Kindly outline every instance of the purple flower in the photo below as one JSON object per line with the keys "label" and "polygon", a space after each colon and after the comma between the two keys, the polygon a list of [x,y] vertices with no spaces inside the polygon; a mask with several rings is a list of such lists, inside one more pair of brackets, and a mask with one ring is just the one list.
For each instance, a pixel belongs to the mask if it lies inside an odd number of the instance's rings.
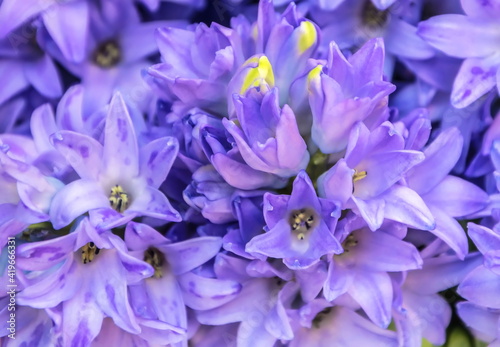
{"label": "purple flower", "polygon": [[149,278],[136,284],[129,286],[130,300],[132,308],[142,326],[142,337],[151,342],[165,344],[181,341],[185,337],[179,334],[178,330],[173,330],[171,334],[167,334],[162,327],[152,323],[159,322],[165,323],[173,327],[178,327],[186,332],[188,328],[187,314],[185,305],[196,310],[208,310],[224,304],[232,299],[241,289],[240,285],[233,281],[205,277],[192,271],[214,257],[219,251],[222,243],[220,238],[208,236],[195,238],[180,242],[172,243],[148,225],[133,223],[128,224],[125,233],[125,241],[131,250],[131,255],[150,264],[154,270],[154,274]]}
{"label": "purple flower", "polygon": [[247,245],[245,251],[251,254],[283,259],[284,263],[291,269],[304,269],[313,265],[318,262],[321,256],[331,253],[341,253],[341,246],[333,234],[340,211],[337,205],[329,200],[318,198],[311,181],[306,172],[301,170],[294,181],[291,195],[275,195],[267,193],[264,196],[264,216],[268,231],[253,238]]}
{"label": "purple flower", "polygon": [[308,76],[309,92],[309,100],[313,117],[312,134],[312,139],[323,153],[330,153],[339,152],[345,149],[350,132],[356,122],[363,121],[370,127],[380,124],[383,120],[389,94],[394,90],[394,86],[382,80],[382,71],[384,55],[383,40],[375,39],[369,41],[358,51],[348,59],[344,57],[336,44],[332,42],[329,47],[328,61],[326,65],[320,64],[310,71]]}
{"label": "purple flower", "polygon": [[305,169],[309,161],[309,155],[306,144],[299,132],[293,111],[286,105],[280,110],[278,98],[278,90],[274,88],[270,91],[262,95],[254,89],[249,90],[245,96],[234,96],[236,115],[236,120],[223,120],[223,124],[234,139],[243,158],[248,165],[254,169],[284,177],[290,177]]}
{"label": "purple flower", "polygon": [[330,345],[347,346],[398,346],[395,332],[383,329],[375,325],[368,320],[357,313],[351,308],[339,306],[333,306],[321,298],[302,307],[292,314],[294,318],[294,328],[295,336],[289,345],[290,347],[308,346]]}
{"label": "purple flower", "polygon": [[124,224],[138,215],[148,216],[169,221],[181,221],[179,213],[173,209],[165,196],[157,189],[166,177],[178,150],[178,144],[173,138],[165,137],[150,142],[139,151],[135,132],[126,106],[120,94],[116,94],[109,107],[104,133],[104,146],[89,136],[69,131],[60,131],[52,136],[53,145],[67,160],[80,177],[63,188],[53,199],[50,208],[51,221],[56,229],[66,226],[83,213],[90,211],[90,217],[93,224],[103,230]]}
{"label": "purple flower", "polygon": [[364,124],[360,123],[352,130],[345,158],[341,159],[329,170],[318,179],[318,184],[320,196],[340,202],[343,209],[351,208],[366,221],[371,230],[376,230],[382,225],[384,218],[400,222],[419,229],[430,230],[434,229],[434,220],[429,210],[418,194],[410,188],[398,183],[407,171],[424,159],[424,155],[418,151],[405,149],[404,139],[396,130],[391,123],[387,122],[375,129],[370,133]]}
{"label": "purple flower", "polygon": [[466,15],[456,14],[446,14],[433,17],[419,24],[418,29],[418,34],[434,47],[453,57],[465,58],[455,80],[451,97],[451,104],[458,108],[466,107],[496,86],[500,92],[500,85],[499,76],[500,58],[495,43],[500,42],[500,29],[497,24],[500,13],[500,6],[497,1],[486,1],[462,0],[461,3]]}
{"label": "purple flower", "polygon": [[98,234],[86,218],[79,222],[74,232],[51,240],[26,244],[18,247],[17,264],[20,270],[28,271],[23,282],[25,289],[17,295],[18,304],[38,308],[50,308],[62,304],[61,321],[63,334],[62,338],[65,345],[78,343],[89,344],[100,331],[103,318],[107,316],[113,318],[114,322],[123,329],[136,334],[140,332],[140,328],[134,316],[128,300],[127,285],[152,275],[154,270],[150,265],[129,255],[122,240],[109,232]]}

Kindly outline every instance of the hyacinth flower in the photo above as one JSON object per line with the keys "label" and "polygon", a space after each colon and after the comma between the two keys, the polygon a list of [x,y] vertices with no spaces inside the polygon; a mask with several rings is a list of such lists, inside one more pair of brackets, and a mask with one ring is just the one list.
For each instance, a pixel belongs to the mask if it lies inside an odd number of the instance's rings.
{"label": "hyacinth flower", "polygon": [[218,278],[237,281],[242,284],[242,291],[230,301],[214,309],[197,312],[196,318],[200,323],[210,325],[225,325],[239,322],[235,336],[231,339],[239,346],[253,346],[257,345],[272,346],[278,339],[285,340],[290,340],[294,337],[291,325],[287,313],[292,301],[298,293],[299,288],[296,282],[285,282],[291,279],[291,271],[277,268],[266,262],[258,261],[253,262],[220,253],[217,257],[214,268]]}
{"label": "hyacinth flower", "polygon": [[500,286],[500,276],[498,256],[500,248],[500,235],[497,228],[492,229],[472,223],[467,223],[469,235],[483,256],[483,263],[468,273],[459,286],[457,292],[469,302],[460,303],[457,308],[459,314],[466,324],[472,328],[474,332],[477,332],[478,337],[488,342],[497,342],[500,337],[498,330],[498,325],[500,314],[500,302],[497,293]]}
{"label": "hyacinth flower", "polygon": [[458,108],[466,107],[496,86],[500,93],[499,71],[500,63],[500,56],[494,43],[500,41],[500,30],[497,25],[500,14],[500,4],[497,0],[483,2],[471,0],[462,0],[461,2],[465,15],[459,14],[445,14],[433,17],[420,23],[418,27],[418,34],[431,45],[450,56],[465,59],[455,79],[451,96],[451,104]]}
{"label": "hyacinth flower", "polygon": [[139,150],[135,131],[125,103],[120,94],[115,94],[109,106],[104,132],[104,145],[90,137],[75,132],[62,130],[52,135],[51,139],[54,146],[66,159],[81,178],[68,184],[52,199],[50,211],[51,221],[56,230],[65,226],[84,213],[89,211],[92,224],[103,230],[125,224],[138,215],[148,216],[168,221],[181,221],[181,216],[174,210],[165,196],[157,189],[165,179],[178,151],[177,141],[169,136],[152,141]]}
{"label": "hyacinth flower", "polygon": [[399,342],[404,346],[413,347],[421,346],[423,338],[436,345],[442,345],[446,340],[446,331],[451,319],[451,308],[448,302],[439,293],[455,286],[460,283],[469,272],[480,264],[482,260],[479,254],[470,254],[464,261],[459,259],[454,255],[442,255],[436,258],[426,249],[420,253],[424,256],[423,268],[393,277],[393,284],[395,292],[395,299],[393,305],[393,317],[398,333]]}
{"label": "hyacinth flower", "polygon": [[455,218],[463,218],[478,212],[486,208],[489,202],[489,197],[484,191],[472,183],[461,178],[449,175],[459,158],[462,150],[462,138],[457,128],[450,128],[445,130],[429,145],[423,151],[425,158],[422,162],[412,168],[406,175],[406,181],[409,188],[418,193],[425,203],[431,210],[436,222],[435,228],[431,232],[450,246],[456,253],[462,260],[467,253],[468,247],[467,238],[462,228]]}
{"label": "hyacinth flower", "polygon": [[434,218],[424,202],[416,192],[408,187],[398,183],[407,171],[424,159],[423,152],[405,149],[404,138],[399,134],[391,123],[387,122],[370,132],[362,122],[352,130],[345,158],[341,159],[318,179],[318,187],[320,196],[340,202],[343,209],[350,208],[364,219],[371,230],[376,230],[382,225],[384,218],[400,222],[412,227],[431,231],[435,226]]}
{"label": "hyacinth flower", "polygon": [[288,314],[293,318],[294,338],[289,344],[290,347],[310,346],[325,346],[329,345],[348,346],[398,346],[398,340],[395,332],[383,329],[377,326],[356,312],[351,308],[339,306],[333,306],[324,299],[318,299]]}
{"label": "hyacinth flower", "polygon": [[209,278],[193,273],[193,269],[197,268],[212,258],[219,252],[222,242],[219,237],[207,236],[195,238],[189,240],[173,243],[148,225],[133,223],[128,224],[125,233],[125,241],[131,250],[131,255],[150,264],[154,270],[154,274],[149,278],[136,284],[129,286],[130,300],[132,308],[138,317],[142,327],[141,336],[152,343],[166,344],[180,341],[186,337],[175,332],[169,336],[160,328],[155,328],[149,321],[160,321],[176,327],[180,327],[186,334],[188,327],[188,320],[185,305],[198,310],[208,310],[224,304],[233,299],[236,294],[240,292],[241,286],[234,281]]}
{"label": "hyacinth flower", "polygon": [[373,39],[368,42],[352,56],[346,59],[334,42],[330,43],[327,65],[318,65],[310,71],[308,76],[309,100],[313,117],[312,134],[312,139],[323,153],[333,153],[342,151],[346,148],[350,132],[356,122],[363,121],[370,127],[380,124],[384,119],[388,101],[387,96],[396,88],[391,84],[382,80],[382,73],[384,54],[384,45],[381,39]]}
{"label": "hyacinth flower", "polygon": [[62,53],[71,49],[73,42],[70,38],[66,38],[60,45],[54,46],[48,36],[43,43],[52,56],[56,57],[65,68],[81,79],[84,87],[83,113],[86,118],[93,112],[105,106],[109,101],[115,91],[120,91],[128,102],[141,109],[147,109],[152,96],[148,93],[148,88],[141,75],[141,70],[146,68],[150,65],[146,58],[158,51],[153,34],[156,28],[169,23],[173,26],[183,25],[183,22],[167,21],[159,22],[141,23],[138,12],[132,1],[121,2],[112,0],[107,2],[105,7],[93,2],[87,3],[88,23],[79,27],[79,31],[86,30],[86,37],[83,54],[77,60],[69,59]]}
{"label": "hyacinth flower", "polygon": [[153,275],[154,269],[150,265],[127,254],[126,247],[122,240],[109,232],[99,234],[86,218],[78,222],[74,231],[69,234],[46,241],[29,243],[18,247],[17,266],[26,272],[22,279],[25,289],[17,295],[18,304],[39,308],[52,308],[60,304],[61,313],[62,343],[66,345],[77,343],[88,345],[100,331],[103,318],[107,316],[113,318],[114,322],[123,329],[136,334],[141,331],[128,300],[127,285]]}
{"label": "hyacinth flower", "polygon": [[[387,52],[385,72],[390,78],[394,69],[394,57],[419,60],[428,59],[435,55],[435,50],[417,35],[416,23],[420,17],[419,11],[424,1],[418,0],[404,0],[392,1],[355,0],[343,2],[330,11],[323,11],[313,8],[310,15],[320,25],[325,44],[334,41],[343,49],[350,49],[358,47],[373,38],[383,38]],[[390,5],[391,1],[395,4]]]}
{"label": "hyacinth flower", "polygon": [[41,17],[44,27],[57,45],[66,59],[75,62],[80,61],[85,58],[85,48],[88,35],[89,9],[89,1],[83,0],[64,2],[53,0],[46,1],[30,0],[21,3],[10,0],[2,1],[0,8],[0,20],[3,24],[0,30],[0,37],[5,37],[16,42],[23,42],[26,38],[25,31],[20,33],[13,30],[37,16]]}
{"label": "hyacinth flower", "polygon": [[294,270],[307,268],[317,263],[322,256],[331,253],[341,253],[340,244],[333,234],[340,211],[337,203],[329,200],[318,198],[311,181],[305,171],[300,171],[294,181],[291,195],[274,195],[267,192],[264,196],[264,216],[268,231],[255,237],[247,244],[245,251],[253,255],[258,255],[282,259],[286,266]]}
{"label": "hyacinth flower", "polygon": [[235,96],[234,101],[236,113],[236,119],[232,120],[223,119],[223,123],[228,132],[232,135],[241,154],[246,163],[253,169],[274,174],[283,177],[290,177],[295,175],[301,170],[305,169],[309,161],[309,155],[305,141],[300,135],[294,113],[287,104],[280,110],[278,90],[274,88],[269,92],[262,94],[255,89],[250,89],[245,96]]}
{"label": "hyacinth flower", "polygon": [[402,240],[402,236],[395,235],[396,223],[388,223],[380,229],[375,232],[370,231],[358,216],[357,218],[343,221],[342,235],[340,239],[344,252],[329,258],[328,273],[323,286],[323,295],[329,301],[339,300],[342,295],[348,294],[364,311],[374,324],[382,328],[387,328],[392,318],[393,292],[390,273],[419,269],[422,265],[422,260],[415,246]]}
{"label": "hyacinth flower", "polygon": [[[52,58],[39,46],[38,42],[40,34],[34,25],[27,24],[15,32],[11,33],[10,37],[0,40],[0,56],[2,59],[0,70],[6,81],[6,85],[0,89],[0,105],[17,95],[31,87],[35,89],[42,97],[49,99],[54,99],[60,97],[63,91],[60,75]],[[1,7],[0,9],[0,18],[1,16]]]}
{"label": "hyacinth flower", "polygon": [[229,185],[239,189],[249,190],[267,187],[280,188],[286,185],[287,179],[273,174],[255,169],[251,167],[243,160],[243,156],[233,137],[226,131],[221,120],[219,120],[201,128],[199,140],[205,154],[217,171]]}

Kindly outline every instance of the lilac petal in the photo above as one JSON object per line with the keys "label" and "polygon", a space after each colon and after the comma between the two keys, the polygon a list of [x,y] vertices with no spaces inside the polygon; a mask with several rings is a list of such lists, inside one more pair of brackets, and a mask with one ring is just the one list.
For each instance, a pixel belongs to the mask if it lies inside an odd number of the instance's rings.
{"label": "lilac petal", "polygon": [[354,173],[354,170],[348,167],[346,161],[342,158],[329,170],[318,178],[318,188],[319,196],[332,200],[340,202],[343,208],[351,196],[353,191],[353,184],[352,177]]}
{"label": "lilac petal", "polygon": [[52,108],[49,104],[44,104],[33,111],[30,122],[30,127],[32,135],[39,153],[50,151],[54,148],[50,142],[50,136],[55,133],[58,129],[55,120],[54,114]]}
{"label": "lilac petal", "polygon": [[154,34],[157,28],[180,26],[183,21],[152,21],[154,22],[143,23],[125,28],[122,32],[120,38],[124,61],[126,63],[134,62],[146,57],[158,51],[158,47]]}
{"label": "lilac petal", "polygon": [[425,201],[432,205],[439,206],[440,209],[452,217],[464,217],[483,210],[488,205],[489,197],[485,192],[474,184],[457,177],[452,176],[448,176],[431,191],[424,195]]}
{"label": "lilac petal", "polygon": [[458,287],[458,293],[466,299],[478,305],[498,309],[500,308],[500,298],[497,293],[500,291],[500,276],[483,266],[480,266],[467,275],[467,276]]}
{"label": "lilac petal", "polygon": [[380,231],[373,232],[366,230],[362,230],[357,232],[358,238],[358,244],[350,250],[349,255],[356,259],[357,264],[364,269],[371,271],[385,271],[392,272],[412,270],[421,268],[423,263],[418,251],[411,243],[405,242],[393,236]]}
{"label": "lilac petal", "polygon": [[254,314],[263,316],[265,313],[260,312],[260,309],[267,313],[270,293],[276,288],[271,285],[275,280],[260,278],[255,278],[245,283],[242,287],[241,291],[237,297],[225,304],[210,310],[197,312],[197,318],[199,322],[203,324],[216,325],[226,324],[234,322],[240,322],[250,317]]}
{"label": "lilac petal", "polygon": [[146,278],[153,276],[154,270],[152,266],[144,261],[140,260],[128,253],[128,251],[122,239],[116,235],[109,235],[110,244],[114,246],[121,261],[122,265],[126,271],[126,280],[127,284],[134,284]]}
{"label": "lilac petal", "polygon": [[160,246],[170,241],[153,228],[146,224],[139,223],[133,222],[129,222],[125,230],[125,243],[127,244],[128,248],[134,251],[136,250],[143,251],[147,249],[151,245]]}
{"label": "lilac petal", "polygon": [[103,208],[99,208],[93,209],[89,211],[89,216],[90,222],[96,229],[100,231],[109,230],[116,227],[127,224],[131,220],[136,217],[138,213],[128,213],[124,216],[113,209],[109,205]]}
{"label": "lilac petal", "polygon": [[400,150],[371,155],[370,157],[362,162],[363,168],[367,173],[366,177],[354,183],[354,195],[365,200],[375,197],[382,193],[401,179],[402,175],[412,167],[424,160],[424,156],[420,151]]}
{"label": "lilac petal", "polygon": [[27,0],[20,3],[15,0],[6,0],[2,2],[0,10],[0,21],[2,24],[0,31],[0,37],[5,37],[9,32],[18,27],[29,18],[33,17],[37,14],[44,11],[58,2],[55,0],[50,0],[41,2],[38,0]]}
{"label": "lilac petal", "polygon": [[460,259],[464,259],[464,258],[468,251],[468,243],[466,234],[460,224],[453,218],[440,209],[442,208],[433,205],[429,205],[432,209],[436,224],[436,227],[429,231],[449,245],[456,253]]}
{"label": "lilac petal", "polygon": [[467,224],[468,229],[468,233],[470,237],[478,248],[480,252],[484,254],[490,251],[500,250],[500,234],[497,232],[486,227],[472,223]]}
{"label": "lilac petal", "polygon": [[70,234],[42,242],[28,243],[21,245],[17,248],[17,257],[16,262],[21,269],[33,271],[45,270],[62,261],[67,257],[68,253],[73,252],[73,250],[77,234],[75,233],[70,233]]}
{"label": "lilac petal", "polygon": [[62,84],[56,67],[49,55],[45,54],[40,58],[27,63],[26,62],[25,69],[26,78],[35,89],[47,98],[56,98],[61,96],[63,91],[62,88]]}
{"label": "lilac petal", "polygon": [[44,25],[58,46],[65,58],[72,62],[80,63],[86,58],[87,50],[86,50],[89,23],[89,4],[85,2],[73,2],[69,3],[59,3],[51,9],[51,11],[43,14]]}
{"label": "lilac petal", "polygon": [[449,325],[451,317],[451,310],[446,300],[437,294],[429,295],[417,295],[413,293],[405,291],[404,294],[404,304],[409,312],[411,318],[412,324],[417,325],[417,329],[422,329],[422,335],[432,343],[436,345],[441,345],[445,343],[446,339],[446,327]]}
{"label": "lilac petal", "polygon": [[497,18],[500,14],[500,5],[497,1],[469,0],[461,0],[461,5],[463,9],[466,14],[472,17],[493,18]]}
{"label": "lilac petal", "polygon": [[317,211],[321,210],[320,204],[311,180],[307,174],[304,170],[303,170],[298,173],[293,183],[293,187],[292,192],[290,198],[288,202],[288,210],[296,209],[300,209],[306,207],[312,208]]}
{"label": "lilac petal", "polygon": [[[262,323],[263,318],[259,316],[259,321],[257,322],[250,320],[245,320],[240,323],[238,329],[238,333],[236,334],[237,346],[245,347],[262,346],[274,346],[276,342],[277,338],[269,333],[265,326],[258,323]],[[227,344],[227,339],[225,341]]]}
{"label": "lilac petal", "polygon": [[132,203],[125,213],[128,214],[138,213],[142,215],[169,221],[181,221],[182,219],[180,215],[172,206],[164,194],[155,188],[149,187],[145,187],[140,195],[134,198]]}
{"label": "lilac petal", "polygon": [[459,158],[463,147],[463,138],[457,128],[450,128],[440,133],[438,137],[424,150],[425,157],[424,161],[410,170],[407,175],[407,181],[410,188],[422,195],[430,191],[445,178],[455,165]]}
{"label": "lilac petal", "polygon": [[110,250],[99,253],[98,260],[86,267],[92,267],[92,273],[94,277],[93,285],[89,288],[97,304],[104,314],[112,318],[117,325],[126,331],[137,334],[140,330],[128,301],[127,287],[125,270],[118,256],[116,251]]}
{"label": "lilac petal", "polygon": [[281,219],[271,230],[263,234],[257,236],[248,242],[245,248],[245,251],[251,254],[261,254],[275,258],[286,258],[290,253],[291,244],[290,226],[285,219]]}
{"label": "lilac petal", "polygon": [[[0,104],[2,104],[16,94],[28,87],[29,83],[25,76],[22,63],[17,61],[9,60],[3,60],[0,66],[0,74],[3,78],[3,84],[1,89],[0,87]],[[1,27],[4,28],[3,24]],[[2,6],[6,3],[4,2]]]}
{"label": "lilac petal", "polygon": [[349,288],[348,292],[360,305],[372,321],[380,327],[385,328],[389,325],[391,318],[392,292],[392,284],[389,275],[384,272],[358,271],[353,281],[353,285]]}
{"label": "lilac petal", "polygon": [[81,84],[77,84],[70,87],[63,95],[58,104],[56,111],[56,120],[57,124],[60,129],[69,130],[78,132],[84,129],[82,113],[82,108],[84,88]]}
{"label": "lilac petal", "polygon": [[277,296],[276,304],[272,307],[265,320],[265,326],[267,331],[276,338],[286,340],[291,340],[294,336],[287,313],[283,304],[297,295],[298,283],[288,282],[279,292]]}
{"label": "lilac petal", "polygon": [[498,323],[499,319],[499,313],[489,310],[486,308],[478,306],[468,302],[461,302],[457,304],[457,312],[460,317],[465,323],[469,327],[483,334],[492,338],[497,336]]}
{"label": "lilac petal", "polygon": [[[282,187],[285,183],[276,176],[272,174],[256,170],[244,163],[239,162],[221,153],[216,153],[209,158],[214,166],[227,183],[236,188],[250,190],[266,187]],[[246,177],[243,181],[242,177]]]}
{"label": "lilac petal", "polygon": [[454,14],[444,14],[446,15],[435,16],[419,24],[417,33],[426,40],[429,44],[451,56],[462,58],[487,56],[495,52],[495,48],[490,44],[497,39],[498,31],[495,27],[495,22],[487,22],[462,15]]}
{"label": "lilac petal", "polygon": [[455,256],[442,256],[438,258],[427,259],[422,270],[409,272],[405,282],[405,287],[409,288],[416,293],[424,295],[430,295],[447,289],[456,285],[461,282],[464,277],[473,269],[482,264],[483,258],[477,253],[466,256],[465,260],[460,260]]}
{"label": "lilac petal", "polygon": [[157,188],[163,183],[170,170],[178,152],[179,145],[176,139],[171,137],[164,137],[155,140],[142,147],[140,151],[140,176],[145,177],[149,186]]}
{"label": "lilac petal", "polygon": [[65,345],[80,346],[90,345],[90,344],[100,332],[104,315],[94,300],[88,300],[91,295],[87,286],[84,286],[79,294],[75,295],[71,300],[64,302],[62,316],[62,323],[64,327],[63,342]]}
{"label": "lilac petal", "polygon": [[300,286],[301,294],[302,299],[306,302],[310,302],[316,298],[320,292],[324,284],[327,277],[327,271],[326,262],[320,262],[307,269],[296,271],[295,274],[297,282]]}
{"label": "lilac petal", "polygon": [[385,201],[385,218],[398,222],[406,224],[411,227],[424,230],[431,230],[435,228],[436,224],[433,216],[420,196],[413,189],[399,185],[395,185],[385,193],[384,192],[383,198]]}
{"label": "lilac petal", "polygon": [[234,299],[235,295],[240,293],[242,286],[238,283],[231,280],[223,280],[205,277],[189,272],[178,277],[179,284],[182,289],[184,298],[186,305],[195,310],[209,310],[225,304]]}
{"label": "lilac petal", "polygon": [[92,209],[109,207],[109,202],[102,189],[95,181],[82,179],[73,182],[63,188],[54,196],[49,213],[51,218],[51,221],[55,229],[59,229],[71,223],[75,218]]}
{"label": "lilac petal", "polygon": [[335,261],[331,261],[329,265],[327,277],[324,283],[323,292],[324,296],[328,301],[332,301],[341,295],[347,292],[349,288],[352,284],[354,277],[354,273],[349,269],[344,267]]}
{"label": "lilac petal", "polygon": [[103,157],[103,163],[107,163],[105,168],[107,176],[114,178],[123,177],[132,178],[139,174],[138,146],[135,131],[125,102],[120,94],[116,93],[110,103],[106,120]]}
{"label": "lilac petal", "polygon": [[89,64],[84,68],[83,73],[84,79],[81,81],[84,88],[83,93],[83,100],[82,104],[83,114],[86,118],[94,112],[105,106],[110,100],[119,76],[119,70],[115,69],[105,70],[94,64]]}
{"label": "lilac petal", "polygon": [[375,198],[364,201],[366,200],[359,199],[353,196],[351,198],[353,202],[357,208],[356,212],[363,218],[369,227],[373,231],[379,229],[383,222],[384,216],[384,210],[386,209],[384,200],[380,198]]}
{"label": "lilac petal", "polygon": [[187,327],[186,307],[185,306],[181,290],[174,275],[166,271],[164,273],[162,278],[153,278],[146,281],[146,289],[157,315],[159,320],[178,327],[185,328]]}
{"label": "lilac petal", "polygon": [[93,138],[76,132],[62,130],[54,134],[51,138],[53,145],[72,167],[82,179],[97,180],[102,167],[101,163],[103,151],[103,146]]}
{"label": "lilac petal", "polygon": [[401,19],[396,16],[392,16],[386,31],[386,35],[384,38],[387,51],[395,55],[407,58],[416,59],[429,59],[435,55],[434,49],[417,35],[417,28]]}
{"label": "lilac petal", "polygon": [[44,308],[53,307],[73,297],[81,287],[81,282],[78,277],[82,273],[78,273],[77,265],[73,258],[73,254],[69,252],[69,255],[60,267],[49,274],[43,273],[37,277],[33,284],[29,285],[21,292],[17,296],[18,304],[31,306],[37,308]]}
{"label": "lilac petal", "polygon": [[420,325],[415,324],[415,320],[413,315],[411,315],[409,311],[404,309],[398,311],[394,310],[393,313],[393,317],[396,329],[398,335],[398,339],[400,346],[411,347],[421,347],[422,343],[422,330]]}
{"label": "lilac petal", "polygon": [[179,275],[190,271],[203,264],[215,256],[221,248],[222,244],[222,238],[206,236],[166,245],[161,248],[167,258],[169,264],[174,274]]}
{"label": "lilac petal", "polygon": [[287,211],[287,207],[290,196],[286,195],[275,195],[268,192],[264,193],[263,206],[264,218],[267,225],[270,229],[274,228],[277,223],[282,219],[286,217]]}
{"label": "lilac petal", "polygon": [[451,102],[454,107],[459,108],[466,107],[491,90],[496,84],[496,73],[500,60],[500,56],[497,54],[484,58],[470,58],[465,60],[462,64],[454,82],[451,97]]}

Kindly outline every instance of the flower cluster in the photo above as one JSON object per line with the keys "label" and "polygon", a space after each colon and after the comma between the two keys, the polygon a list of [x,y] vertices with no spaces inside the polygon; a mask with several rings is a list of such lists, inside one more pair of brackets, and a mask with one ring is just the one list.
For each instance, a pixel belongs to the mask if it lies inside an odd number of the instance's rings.
{"label": "flower cluster", "polygon": [[474,346],[479,340],[496,346],[500,339],[500,0],[300,0],[261,0],[254,5],[234,0],[78,0],[70,1],[0,0],[0,67],[5,81],[0,90],[0,279],[0,319],[2,346],[277,346],[391,346],[414,347],[425,345]]}

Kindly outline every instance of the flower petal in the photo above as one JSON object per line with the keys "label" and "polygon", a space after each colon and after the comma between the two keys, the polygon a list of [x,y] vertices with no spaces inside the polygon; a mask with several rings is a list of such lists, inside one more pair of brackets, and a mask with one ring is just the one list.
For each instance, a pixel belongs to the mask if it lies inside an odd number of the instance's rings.
{"label": "flower petal", "polygon": [[71,223],[75,218],[92,209],[101,208],[109,208],[109,202],[103,191],[101,186],[94,181],[81,179],[70,183],[59,191],[54,197],[52,201],[49,213],[51,221],[55,229],[59,229]]}
{"label": "flower petal", "polygon": [[178,141],[172,137],[162,137],[151,142],[140,149],[140,176],[145,177],[147,180],[148,185],[157,188],[163,183],[172,166],[173,163],[177,155],[179,147]]}
{"label": "flower petal", "polygon": [[51,138],[53,145],[61,154],[73,168],[82,179],[97,180],[102,167],[101,163],[103,151],[103,146],[91,137],[75,132],[62,130],[54,134]]}
{"label": "flower petal", "polygon": [[142,215],[169,221],[181,221],[182,219],[180,215],[172,206],[164,194],[155,188],[149,187],[145,187],[140,195],[134,198],[133,202],[125,212],[125,214],[129,214],[138,213]]}
{"label": "flower petal", "polygon": [[221,248],[222,244],[222,238],[206,236],[204,237],[200,237],[163,246],[162,248],[167,258],[173,272],[177,275],[188,272],[203,264],[215,256]]}
{"label": "flower petal", "polygon": [[459,286],[457,290],[460,295],[475,304],[486,307],[500,309],[500,297],[496,294],[500,292],[500,276],[483,266],[479,266],[466,277]]}

